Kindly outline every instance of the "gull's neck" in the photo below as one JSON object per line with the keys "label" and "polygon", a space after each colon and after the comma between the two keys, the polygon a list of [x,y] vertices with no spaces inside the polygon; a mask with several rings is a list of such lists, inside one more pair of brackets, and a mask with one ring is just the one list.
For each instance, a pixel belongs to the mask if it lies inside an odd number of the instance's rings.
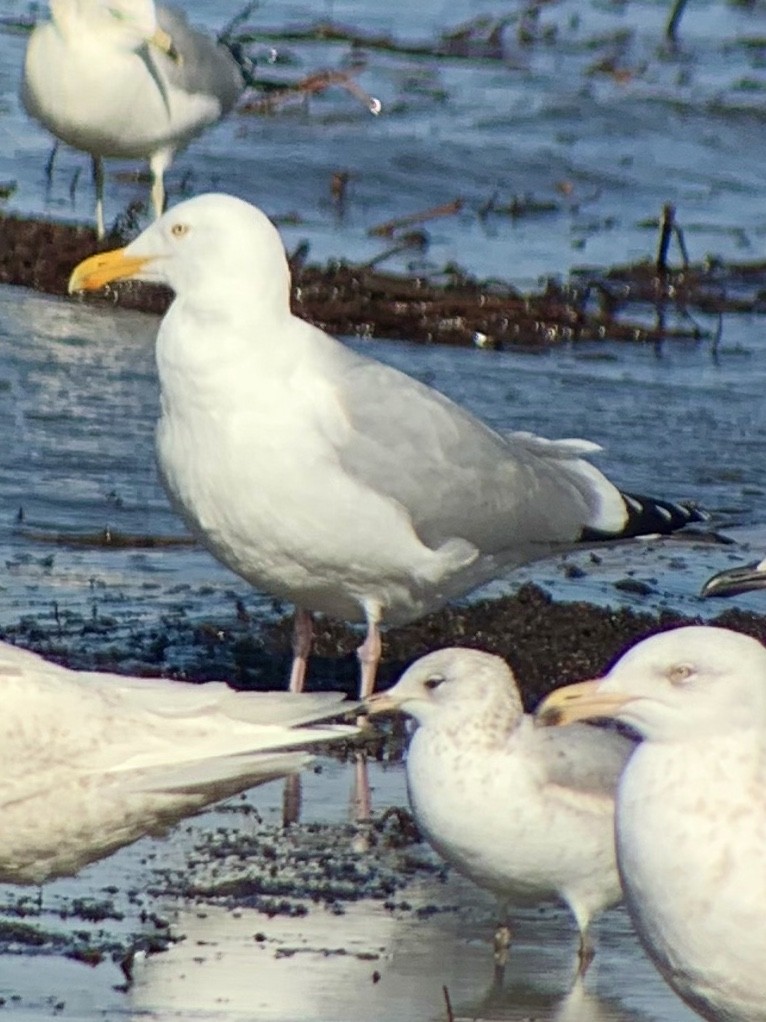
{"label": "gull's neck", "polygon": [[524,726],[526,719],[518,703],[502,694],[498,694],[491,702],[485,705],[472,707],[467,713],[465,706],[441,707],[442,712],[428,720],[426,728],[432,735],[447,737],[452,741],[471,748],[498,749],[504,746],[511,734]]}
{"label": "gull's neck", "polygon": [[157,339],[156,358],[163,390],[181,384],[188,393],[222,387],[228,390],[232,385],[255,386],[260,378],[287,371],[301,359],[308,324],[293,316],[286,304],[279,313],[265,303],[242,302],[242,294],[232,293],[228,301],[218,293],[213,296],[203,293],[177,297],[163,320]]}

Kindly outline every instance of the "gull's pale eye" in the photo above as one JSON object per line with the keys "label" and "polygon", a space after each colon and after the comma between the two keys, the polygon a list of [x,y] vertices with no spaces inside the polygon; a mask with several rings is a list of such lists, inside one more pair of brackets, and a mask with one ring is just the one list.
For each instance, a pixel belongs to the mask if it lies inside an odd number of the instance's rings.
{"label": "gull's pale eye", "polygon": [[113,17],[118,20],[126,20],[126,16],[124,11],[114,7],[107,8],[109,14]]}
{"label": "gull's pale eye", "polygon": [[190,229],[188,225],[183,223],[175,223],[171,229],[171,234],[175,237],[179,238],[184,236],[188,233]]}
{"label": "gull's pale eye", "polygon": [[424,681],[424,687],[428,690],[434,690],[445,681],[445,677],[438,675],[432,675]]}
{"label": "gull's pale eye", "polygon": [[668,679],[670,683],[676,686],[681,686],[685,684],[690,680],[694,673],[693,668],[687,664],[677,664],[670,668],[667,674]]}

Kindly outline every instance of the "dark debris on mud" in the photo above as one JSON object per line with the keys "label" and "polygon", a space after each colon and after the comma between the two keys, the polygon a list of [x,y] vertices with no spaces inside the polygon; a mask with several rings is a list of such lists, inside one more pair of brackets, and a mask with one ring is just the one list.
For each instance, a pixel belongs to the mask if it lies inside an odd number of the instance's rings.
{"label": "dark debris on mud", "polygon": [[[696,322],[691,313],[758,312],[766,308],[766,263],[735,265],[715,263],[669,270],[649,261],[604,271],[578,270],[566,284],[550,279],[540,291],[525,295],[503,281],[478,281],[453,265],[436,274],[408,276],[386,273],[372,265],[355,266],[338,262],[321,267],[302,265],[298,259],[293,268],[293,311],[329,332],[347,336],[405,339],[416,342],[485,347],[539,349],[577,341],[617,340],[650,343],[673,338],[699,340],[713,335]],[[89,227],[9,216],[0,217],[0,283],[18,285],[57,295],[65,295],[70,272],[78,262],[97,250],[123,244],[131,232],[120,226],[101,246]],[[163,314],[172,298],[164,288],[130,282],[109,287],[103,294],[87,300]],[[394,228],[394,249],[402,238]],[[405,227],[404,241],[414,233]]]}
{"label": "dark debris on mud", "polygon": [[283,915],[298,918],[318,906],[337,915],[344,915],[346,903],[367,899],[382,901],[391,910],[402,905],[398,892],[419,876],[446,877],[447,867],[424,845],[411,817],[404,809],[384,812],[363,823],[266,825],[259,821],[255,830],[224,826],[201,834],[183,870],[157,871],[150,895],[180,897],[193,902],[218,905],[228,909],[251,908],[268,917]]}
{"label": "dark debris on mud", "polygon": [[[528,708],[532,708],[551,688],[601,672],[628,646],[654,632],[704,621],[669,610],[655,612],[597,606],[583,601],[558,602],[537,585],[528,582],[512,595],[448,607],[409,625],[386,631],[378,688],[390,687],[408,664],[428,651],[445,646],[471,646],[499,654],[513,666]],[[182,615],[164,615],[153,627],[128,627],[117,617],[101,616],[95,621],[53,614],[30,616],[3,631],[3,638],[79,669],[103,669],[126,673],[169,676],[195,681],[225,678],[237,688],[283,688],[289,672],[292,620],[289,614],[257,625],[242,613],[220,620],[193,621]],[[308,688],[343,690],[354,697],[358,683],[358,664],[355,651],[361,640],[359,629],[318,616]],[[742,631],[766,643],[766,616],[729,608],[710,623]]]}

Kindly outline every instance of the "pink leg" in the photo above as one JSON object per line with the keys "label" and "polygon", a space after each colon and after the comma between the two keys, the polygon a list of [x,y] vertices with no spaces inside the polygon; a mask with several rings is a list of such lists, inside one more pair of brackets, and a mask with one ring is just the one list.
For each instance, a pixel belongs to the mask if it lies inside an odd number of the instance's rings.
{"label": "pink leg", "polygon": [[377,668],[381,657],[382,648],[379,624],[381,615],[380,606],[376,605],[366,605],[365,612],[367,619],[367,633],[364,643],[357,649],[357,655],[361,665],[360,678],[360,691],[359,698],[363,700],[372,695],[375,685]]}
{"label": "pink leg", "polygon": [[360,822],[369,820],[371,816],[371,803],[372,799],[368,771],[368,765],[366,753],[358,750],[355,754],[355,771],[354,782],[351,799],[352,803],[352,817],[354,822]]}
{"label": "pink leg", "polygon": [[313,624],[311,612],[297,607],[295,611],[292,643],[293,659],[289,684],[289,692],[302,692],[304,685],[308,658],[311,648],[313,633]]}

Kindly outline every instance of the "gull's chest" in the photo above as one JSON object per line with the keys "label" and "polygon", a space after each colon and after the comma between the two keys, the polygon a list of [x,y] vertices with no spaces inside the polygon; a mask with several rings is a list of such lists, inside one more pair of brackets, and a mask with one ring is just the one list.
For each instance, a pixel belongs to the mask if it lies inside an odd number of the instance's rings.
{"label": "gull's chest", "polygon": [[270,505],[297,493],[307,496],[313,481],[321,485],[321,471],[335,459],[334,442],[340,429],[337,401],[330,388],[318,382],[313,385],[299,367],[274,366],[252,359],[241,365],[236,361],[187,363],[182,359],[159,359],[162,394],[162,410],[157,433],[157,448],[161,471],[173,490],[187,502],[200,497],[223,504],[236,496],[248,509],[248,514],[257,514],[260,506],[269,514]]}
{"label": "gull's chest", "polygon": [[[617,850],[626,899],[639,932],[652,950],[660,969],[682,986],[690,976],[698,990],[728,984],[742,958],[760,962],[766,955],[766,929],[762,910],[766,899],[766,797],[753,770],[747,742],[721,742],[709,738],[701,747],[688,750],[658,743],[642,745],[634,755],[621,781],[617,819]],[[766,998],[766,977],[761,991]]]}
{"label": "gull's chest", "polygon": [[106,156],[144,156],[146,147],[164,138],[170,118],[167,101],[140,56],[126,51],[107,49],[93,44],[90,37],[64,40],[52,26],[42,26],[31,40],[26,63],[27,82],[24,95],[28,108],[56,134],[74,147]]}
{"label": "gull's chest", "polygon": [[438,852],[482,886],[498,891],[521,882],[519,878],[525,878],[533,888],[536,876],[535,861],[544,844],[543,809],[537,780],[522,756],[509,755],[506,750],[478,749],[471,743],[469,731],[463,732],[459,744],[440,734],[429,735],[425,729],[418,729],[410,746],[407,764],[409,796],[418,825]]}

